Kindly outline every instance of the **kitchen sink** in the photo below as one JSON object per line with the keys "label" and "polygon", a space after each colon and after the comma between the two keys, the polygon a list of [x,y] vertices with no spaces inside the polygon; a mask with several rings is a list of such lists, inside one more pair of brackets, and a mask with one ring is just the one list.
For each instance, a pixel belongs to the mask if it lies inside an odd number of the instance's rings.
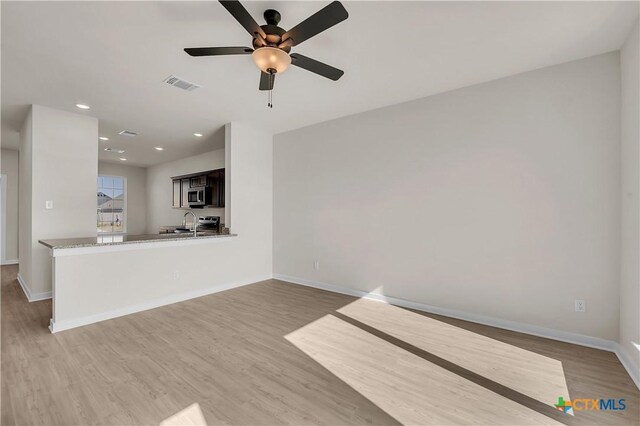
{"label": "kitchen sink", "polygon": [[[193,235],[193,231],[191,229],[185,228],[175,228],[174,233],[176,234],[180,234],[186,236]],[[205,236],[218,235],[219,233],[220,232],[208,230],[198,230],[197,236]]]}
{"label": "kitchen sink", "polygon": [[194,232],[190,229],[186,228],[175,228],[174,233],[192,233]]}

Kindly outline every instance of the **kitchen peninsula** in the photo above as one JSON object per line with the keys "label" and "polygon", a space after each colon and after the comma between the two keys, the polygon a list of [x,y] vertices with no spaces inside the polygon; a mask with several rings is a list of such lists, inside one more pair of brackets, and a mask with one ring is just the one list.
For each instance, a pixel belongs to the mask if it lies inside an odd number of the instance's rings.
{"label": "kitchen peninsula", "polygon": [[[50,329],[54,333],[266,280],[272,278],[272,163],[264,160],[272,155],[271,134],[240,123],[228,123],[224,129],[224,148],[152,166],[142,173],[107,167],[100,173],[95,149],[73,167],[79,170],[86,161],[93,165],[84,169],[82,179],[77,179],[77,173],[61,176],[60,181],[78,183],[71,193],[83,195],[69,200],[69,192],[55,192],[44,179],[38,180],[38,188],[49,188],[48,192],[40,191],[30,198],[34,210],[26,213],[21,221],[26,236],[20,258],[20,270],[17,278],[28,300],[33,301],[52,298]],[[131,231],[110,235],[96,231],[96,182],[100,174],[126,177],[123,230]],[[218,207],[211,207],[217,198],[204,206],[185,208],[172,206],[172,178],[200,171],[218,171],[218,190],[210,191],[219,195]],[[86,139],[98,137],[97,122],[89,121],[94,131],[78,137],[78,150]],[[46,169],[47,176],[59,176],[59,167]],[[192,187],[190,179],[188,192],[201,186],[196,178]],[[49,109],[34,107],[35,111],[43,116]],[[45,146],[45,138],[36,138],[33,143]],[[52,199],[53,209],[45,208]],[[173,308],[165,308],[162,312],[173,312]],[[190,234],[195,226],[197,237]],[[224,190],[221,185],[224,168]],[[187,190],[186,183],[180,189]]]}
{"label": "kitchen peninsula", "polygon": [[108,235],[95,237],[39,240],[40,244],[49,248],[52,258],[52,290],[53,306],[50,327],[52,333],[121,316],[201,296],[256,281],[252,279],[240,283],[231,282],[219,265],[230,261],[240,238],[226,230],[221,233],[209,233],[195,237],[191,234],[157,234],[132,236],[124,235]]}

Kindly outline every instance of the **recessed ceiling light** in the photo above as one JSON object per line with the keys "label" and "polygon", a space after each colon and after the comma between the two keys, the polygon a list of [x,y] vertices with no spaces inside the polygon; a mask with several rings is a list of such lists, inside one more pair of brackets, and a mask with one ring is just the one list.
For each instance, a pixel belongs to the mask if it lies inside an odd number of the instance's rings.
{"label": "recessed ceiling light", "polygon": [[154,146],[155,150],[159,151],[163,151],[165,149],[162,147],[155,147]]}
{"label": "recessed ceiling light", "polygon": [[87,110],[90,109],[90,106],[83,104],[76,104],[77,109],[78,108]]}
{"label": "recessed ceiling light", "polygon": [[127,161],[127,159],[122,157],[118,158],[122,161]]}
{"label": "recessed ceiling light", "polygon": [[198,137],[202,137],[204,135],[200,133],[194,133],[194,136]]}
{"label": "recessed ceiling light", "polygon": [[103,141],[107,141],[110,139],[107,137],[100,136],[99,139]]}

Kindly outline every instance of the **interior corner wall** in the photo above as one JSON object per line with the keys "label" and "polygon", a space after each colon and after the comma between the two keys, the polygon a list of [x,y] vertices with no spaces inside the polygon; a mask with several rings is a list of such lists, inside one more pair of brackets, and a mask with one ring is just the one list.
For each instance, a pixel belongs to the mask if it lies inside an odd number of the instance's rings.
{"label": "interior corner wall", "polygon": [[[276,135],[274,139],[274,275],[376,293],[413,302],[616,341],[619,327],[620,178],[620,73],[619,52],[612,52],[351,116]],[[575,313],[574,299],[586,299],[586,313]]]}
{"label": "interior corner wall", "polygon": [[239,238],[246,238],[251,241],[247,246],[246,255],[248,259],[253,258],[260,264],[262,269],[271,277],[273,269],[273,137],[271,133],[240,122],[232,122],[224,128],[229,134],[225,148],[230,150],[226,165],[225,179],[229,178],[230,186],[229,197],[225,203],[230,205],[231,232],[239,234]]}
{"label": "interior corner wall", "polygon": [[19,151],[10,149],[1,149],[1,173],[7,176],[7,182],[6,205],[5,210],[6,214],[5,223],[5,248],[2,261],[10,262],[12,263],[17,261],[19,257],[18,250],[18,222],[19,165]]}
{"label": "interior corner wall", "polygon": [[[21,195],[20,202],[20,261],[19,272],[32,298],[45,297],[51,290],[52,271],[49,250],[37,242],[41,239],[83,237],[96,234],[96,185],[98,165],[98,122],[96,118],[40,106],[33,105],[21,133],[20,178]],[[53,209],[45,209],[46,200],[53,201]]]}
{"label": "interior corner wall", "polygon": [[20,135],[19,176],[19,197],[18,201],[19,209],[19,221],[18,225],[19,229],[18,239],[19,257],[19,277],[23,283],[31,282],[32,262],[32,165],[33,140],[32,139],[33,108],[31,106],[21,128]]}
{"label": "interior corner wall", "polygon": [[[640,122],[639,49],[639,24],[637,23],[621,50],[621,81],[622,89],[621,106],[621,181],[622,187],[621,236],[620,330],[619,342],[628,359],[635,364],[636,371],[640,370],[640,220],[639,194],[640,190]],[[640,371],[635,379],[640,379]]]}
{"label": "interior corner wall", "polygon": [[225,220],[225,226],[230,229],[232,225],[231,221],[232,217],[231,212],[231,204],[230,200],[231,188],[231,172],[232,168],[231,163],[231,123],[226,123],[224,127],[225,135],[225,206],[224,210]]}
{"label": "interior corner wall", "polygon": [[147,213],[147,192],[146,188],[147,182],[147,169],[144,167],[137,167],[101,161],[98,164],[98,175],[119,176],[126,178],[126,230],[128,234],[137,235],[146,233]]}

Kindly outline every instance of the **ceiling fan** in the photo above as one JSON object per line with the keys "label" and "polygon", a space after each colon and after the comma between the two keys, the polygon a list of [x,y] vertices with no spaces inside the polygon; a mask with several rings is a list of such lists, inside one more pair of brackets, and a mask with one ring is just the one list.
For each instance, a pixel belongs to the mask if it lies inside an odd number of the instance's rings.
{"label": "ceiling fan", "polygon": [[264,13],[265,25],[259,25],[239,1],[233,0],[219,0],[222,5],[252,36],[252,47],[200,47],[183,49],[188,55],[195,56],[242,55],[251,54],[255,63],[261,71],[259,90],[269,90],[269,107],[273,107],[271,92],[274,86],[275,74],[284,72],[290,64],[307,70],[332,80],[336,81],[343,75],[344,71],[297,53],[290,53],[292,47],[297,45],[341,22],[348,18],[348,13],[342,4],[338,1],[334,1],[288,31],[278,26],[282,16],[277,10],[267,9]]}

